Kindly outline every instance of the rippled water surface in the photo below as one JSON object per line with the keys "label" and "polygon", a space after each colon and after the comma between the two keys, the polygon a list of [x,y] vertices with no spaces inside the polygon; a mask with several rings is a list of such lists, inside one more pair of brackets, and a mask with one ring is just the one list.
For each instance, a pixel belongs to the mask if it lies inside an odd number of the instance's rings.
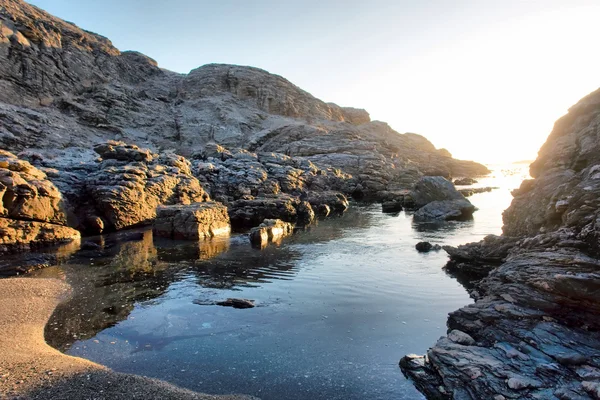
{"label": "rippled water surface", "polygon": [[[511,201],[510,191],[522,180],[522,174],[502,174],[499,170],[476,186],[502,186],[497,190],[469,198],[479,208],[472,221],[445,223],[441,225],[413,224],[410,213],[382,214],[379,205],[362,206],[355,204],[344,216],[323,221],[261,251],[251,248],[245,235],[200,244],[153,239],[150,231],[128,232],[116,238],[98,239],[99,248],[79,251],[64,265],[44,270],[37,276],[59,276],[74,286],[74,297],[58,307],[45,331],[48,342],[69,354],[84,357],[120,371],[160,378],[190,389],[212,393],[245,393],[267,399],[416,399],[423,398],[401,374],[397,363],[405,353],[424,353],[446,330],[447,313],[471,302],[464,288],[442,270],[447,258],[444,251],[418,254],[413,246],[420,241],[454,245],[479,240],[489,233],[501,234],[501,212]],[[214,302],[230,297],[254,299],[258,307],[243,310],[217,306]]]}

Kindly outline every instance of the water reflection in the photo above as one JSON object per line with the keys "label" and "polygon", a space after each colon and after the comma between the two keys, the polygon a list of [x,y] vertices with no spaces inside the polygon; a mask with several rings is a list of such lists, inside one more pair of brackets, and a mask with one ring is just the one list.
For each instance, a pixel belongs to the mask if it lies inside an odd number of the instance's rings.
{"label": "water reflection", "polygon": [[[53,347],[66,351],[75,341],[88,339],[126,319],[137,304],[161,297],[173,283],[186,279],[195,282],[200,288],[236,290],[246,287],[257,287],[275,280],[288,280],[293,278],[298,269],[297,261],[303,254],[290,246],[270,246],[260,252],[252,248],[246,236],[240,235],[203,241],[179,241],[153,237],[151,230],[135,230],[109,235],[105,235],[89,238],[69,262],[38,271],[31,276],[65,279],[73,288],[72,298],[58,306],[46,327],[46,339]],[[360,229],[369,225],[371,217],[357,212],[354,219],[336,218],[296,232],[294,236],[297,243],[316,243],[334,240],[342,236],[347,229]],[[198,293],[196,304],[213,303],[214,292]]]}

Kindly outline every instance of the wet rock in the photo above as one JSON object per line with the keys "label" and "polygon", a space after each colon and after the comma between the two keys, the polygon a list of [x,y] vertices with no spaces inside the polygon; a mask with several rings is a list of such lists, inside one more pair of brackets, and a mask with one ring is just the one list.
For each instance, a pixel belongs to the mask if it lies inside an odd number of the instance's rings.
{"label": "wet rock", "polygon": [[465,220],[471,218],[475,208],[468,200],[463,199],[461,200],[454,200],[434,201],[420,208],[415,212],[414,217],[415,221],[421,221],[436,220],[440,221],[457,220]]}
{"label": "wet rock", "polygon": [[329,209],[337,213],[341,213],[345,212],[349,208],[349,204],[348,200],[344,194],[338,192],[330,191],[324,191],[320,192],[308,192],[307,200],[314,209],[317,209],[323,205],[328,206]]}
{"label": "wet rock", "polygon": [[[509,399],[586,399],[599,397],[596,359],[600,356],[600,299],[599,295],[600,245],[600,156],[596,128],[600,121],[600,90],[582,100],[557,122],[548,140],[531,166],[531,175],[536,179],[524,181],[513,194],[513,202],[503,215],[503,236],[488,236],[482,242],[445,248],[451,259],[445,268],[459,278],[461,273],[474,278],[466,280],[475,302],[450,314],[448,321],[449,335],[439,340],[419,363],[405,362],[400,366],[425,395],[432,398],[439,398],[442,388],[447,398],[476,399],[484,398]],[[455,342],[457,330],[469,335],[476,343],[462,344]]]}
{"label": "wet rock", "polygon": [[216,202],[204,202],[185,205],[159,206],[156,212],[157,214],[153,227],[153,231],[155,235],[174,239],[199,240],[208,239],[221,235],[228,235],[230,231],[230,225],[229,218],[226,207],[220,203]]}
{"label": "wet rock", "polygon": [[281,241],[281,239],[293,233],[294,228],[293,224],[278,220],[267,219],[257,227],[251,229],[249,233],[249,238],[252,246],[261,249],[267,246],[268,243],[273,242],[277,243]]}
{"label": "wet rock", "polygon": [[225,300],[217,302],[216,305],[224,306],[227,307],[231,307],[239,309],[244,309],[251,308],[255,307],[255,303],[254,300],[243,299],[239,298],[229,298]]}
{"label": "wet rock", "polygon": [[403,207],[403,201],[386,201],[382,203],[382,212],[387,213],[394,213],[402,211]]}
{"label": "wet rock", "polygon": [[443,248],[439,245],[433,245],[429,242],[420,242],[415,245],[416,250],[419,252],[428,252],[432,250],[437,251],[441,250]]}

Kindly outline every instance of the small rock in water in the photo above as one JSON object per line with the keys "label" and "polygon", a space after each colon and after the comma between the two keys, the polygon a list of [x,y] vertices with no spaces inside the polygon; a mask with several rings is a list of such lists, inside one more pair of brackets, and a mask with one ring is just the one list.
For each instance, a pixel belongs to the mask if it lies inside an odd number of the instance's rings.
{"label": "small rock in water", "polygon": [[254,300],[245,299],[237,298],[228,298],[228,299],[216,303],[217,305],[236,308],[241,309],[251,308],[255,307],[255,305]]}
{"label": "small rock in water", "polygon": [[387,213],[393,213],[402,211],[403,207],[401,206],[403,205],[402,201],[396,200],[392,200],[394,201],[387,201],[382,203],[382,212]]}
{"label": "small rock in water", "polygon": [[420,242],[415,245],[416,250],[419,252],[428,252],[432,250],[437,251],[441,250],[441,246],[437,245],[432,245],[431,243],[427,242]]}

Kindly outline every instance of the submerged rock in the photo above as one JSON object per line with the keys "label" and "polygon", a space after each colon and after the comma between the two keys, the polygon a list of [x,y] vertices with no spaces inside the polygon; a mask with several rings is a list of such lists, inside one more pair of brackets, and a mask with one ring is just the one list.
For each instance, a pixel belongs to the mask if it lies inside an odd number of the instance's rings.
{"label": "submerged rock", "polygon": [[154,235],[175,239],[198,240],[209,239],[216,236],[224,235],[228,235],[230,231],[230,225],[229,218],[226,207],[220,203],[216,202],[205,202],[186,205],[182,205],[162,206],[158,207],[156,212],[157,216],[154,222],[153,229]]}
{"label": "submerged rock", "polygon": [[429,242],[420,242],[415,245],[416,250],[419,252],[428,252],[432,250],[437,251],[441,250],[442,248],[441,246],[437,244],[433,245]]}
{"label": "submerged rock", "polygon": [[402,211],[403,207],[403,201],[399,201],[395,200],[397,201],[386,201],[382,203],[382,212],[387,213],[394,213]]}
{"label": "submerged rock", "polygon": [[251,308],[255,307],[255,303],[254,300],[245,299],[237,298],[229,298],[225,300],[216,303],[214,304],[227,307],[231,307],[239,309],[244,309]]}

